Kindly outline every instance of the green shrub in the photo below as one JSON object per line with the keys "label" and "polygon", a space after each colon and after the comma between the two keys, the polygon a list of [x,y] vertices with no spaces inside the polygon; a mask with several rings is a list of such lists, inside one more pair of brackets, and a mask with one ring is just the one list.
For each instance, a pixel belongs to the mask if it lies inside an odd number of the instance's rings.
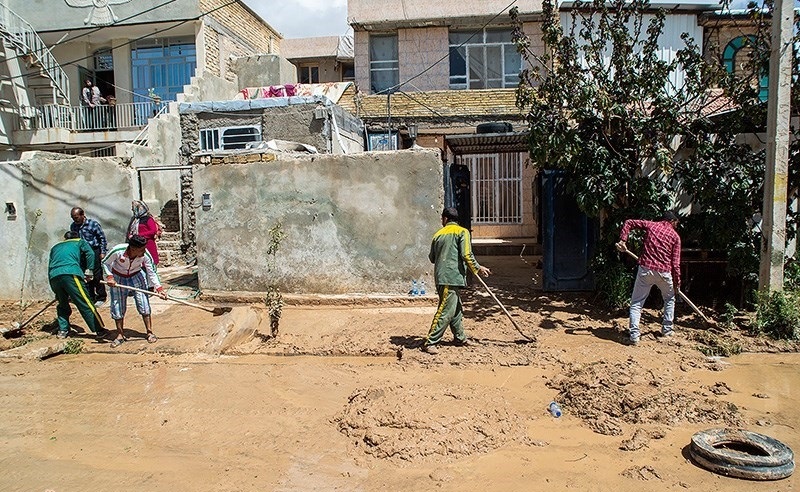
{"label": "green shrub", "polygon": [[626,307],[630,300],[631,292],[634,276],[633,272],[617,259],[598,254],[593,261],[592,269],[595,276],[596,288],[600,301],[608,308],[613,309],[618,309]]}
{"label": "green shrub", "polygon": [[775,339],[797,340],[800,336],[800,291],[777,291],[758,295],[758,303],[754,322],[751,328],[757,333],[764,333]]}
{"label": "green shrub", "polygon": [[82,340],[75,339],[67,340],[65,347],[63,351],[66,354],[78,354],[82,351],[84,343]]}

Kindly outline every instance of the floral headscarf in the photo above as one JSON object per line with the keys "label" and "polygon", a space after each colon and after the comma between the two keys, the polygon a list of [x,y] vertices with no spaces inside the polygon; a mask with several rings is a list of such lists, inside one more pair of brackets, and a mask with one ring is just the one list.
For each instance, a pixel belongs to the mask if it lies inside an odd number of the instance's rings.
{"label": "floral headscarf", "polygon": [[131,209],[133,215],[129,224],[127,236],[129,238],[134,235],[139,235],[139,226],[140,222],[145,221],[150,215],[148,206],[142,201],[133,199]]}

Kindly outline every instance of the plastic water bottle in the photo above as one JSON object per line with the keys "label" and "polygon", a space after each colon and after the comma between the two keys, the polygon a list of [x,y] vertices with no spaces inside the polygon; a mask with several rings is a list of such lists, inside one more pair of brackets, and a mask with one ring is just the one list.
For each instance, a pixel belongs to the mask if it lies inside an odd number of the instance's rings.
{"label": "plastic water bottle", "polygon": [[426,293],[426,287],[424,279],[420,279],[419,295],[425,295]]}
{"label": "plastic water bottle", "polygon": [[554,401],[550,403],[548,408],[553,417],[558,418],[562,415],[562,411],[559,405]]}
{"label": "plastic water bottle", "polygon": [[419,291],[417,281],[415,278],[413,281],[412,279],[412,284],[411,295],[413,296],[417,296],[419,295]]}

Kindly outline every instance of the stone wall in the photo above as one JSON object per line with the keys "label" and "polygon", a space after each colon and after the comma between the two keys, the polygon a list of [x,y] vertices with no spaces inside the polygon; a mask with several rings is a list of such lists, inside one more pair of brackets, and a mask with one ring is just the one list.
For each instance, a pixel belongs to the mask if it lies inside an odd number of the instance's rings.
{"label": "stone wall", "polygon": [[[284,292],[311,293],[405,293],[412,278],[423,278],[432,286],[432,266],[427,258],[432,235],[440,226],[440,216],[443,200],[441,159],[437,151],[416,150],[410,151],[364,153],[352,155],[273,156],[268,161],[247,162],[245,156],[229,156],[241,162],[225,164],[222,157],[211,158],[211,164],[194,170],[195,194],[210,193],[213,205],[209,210],[197,209],[197,253],[200,287],[207,290],[247,291],[260,292],[275,284]],[[285,234],[272,265],[266,252],[270,243],[269,229],[279,225]]]}
{"label": "stone wall", "polygon": [[[242,3],[238,2],[214,11],[203,18],[203,32],[205,33],[206,53],[205,67],[213,74],[231,81],[235,80],[236,75],[231,65],[232,58],[261,53],[278,53],[280,35]],[[200,0],[200,7],[203,12],[209,12],[226,4],[229,0]]]}
{"label": "stone wall", "polygon": [[[0,265],[0,298],[19,299],[21,285],[25,285],[25,299],[41,299],[52,298],[48,281],[49,249],[62,239],[71,224],[70,209],[75,206],[83,207],[87,216],[99,220],[111,245],[123,242],[130,216],[130,201],[137,192],[136,173],[127,160],[119,158],[91,158],[36,152],[23,154],[23,160],[11,162],[0,162],[0,194],[5,202],[14,202],[17,209],[17,217],[12,220],[4,216],[0,222],[0,246],[4,252]],[[36,210],[42,211],[37,218]]]}

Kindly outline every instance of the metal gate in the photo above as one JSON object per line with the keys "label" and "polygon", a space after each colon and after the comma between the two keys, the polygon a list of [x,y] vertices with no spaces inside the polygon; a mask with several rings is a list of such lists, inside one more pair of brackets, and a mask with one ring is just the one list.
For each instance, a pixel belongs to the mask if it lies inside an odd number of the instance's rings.
{"label": "metal gate", "polygon": [[456,155],[456,163],[465,165],[470,169],[471,177],[471,198],[472,222],[478,224],[522,224],[523,211],[522,202],[522,170],[523,160],[518,152],[510,153],[476,154]]}

